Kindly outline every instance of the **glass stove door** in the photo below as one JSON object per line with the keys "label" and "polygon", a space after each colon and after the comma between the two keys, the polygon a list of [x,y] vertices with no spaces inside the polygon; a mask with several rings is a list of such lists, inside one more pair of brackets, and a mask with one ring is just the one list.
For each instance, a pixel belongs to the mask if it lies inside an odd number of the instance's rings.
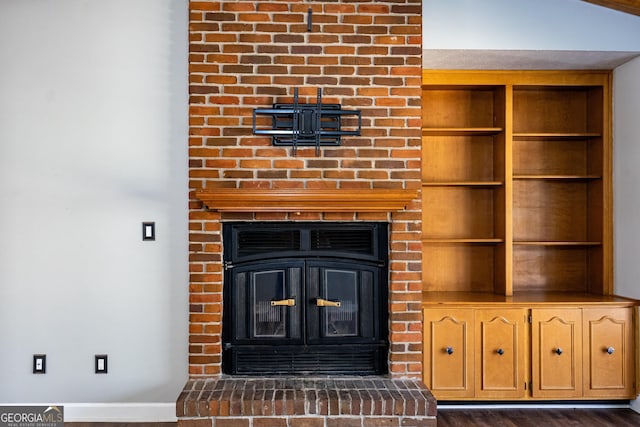
{"label": "glass stove door", "polygon": [[316,341],[331,342],[335,341],[356,342],[373,338],[375,332],[374,323],[375,309],[374,305],[375,277],[374,271],[361,266],[355,267],[348,264],[333,263],[326,265],[309,267],[309,333],[310,343]]}
{"label": "glass stove door", "polygon": [[247,271],[240,269],[234,272],[234,304],[235,342],[241,342],[249,339],[253,345],[276,340],[284,342],[301,339],[301,297],[302,293],[301,284],[302,266],[265,264]]}

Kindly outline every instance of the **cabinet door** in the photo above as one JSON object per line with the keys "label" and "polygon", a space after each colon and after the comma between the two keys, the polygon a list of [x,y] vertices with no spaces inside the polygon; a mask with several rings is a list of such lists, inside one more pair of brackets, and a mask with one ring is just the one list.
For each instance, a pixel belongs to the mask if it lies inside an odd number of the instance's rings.
{"label": "cabinet door", "polygon": [[532,396],[538,398],[570,398],[582,396],[582,337],[581,333],[582,321],[582,310],[575,308],[552,308],[548,309],[532,309]]}
{"label": "cabinet door", "polygon": [[633,357],[634,353],[633,319],[632,308],[586,308],[583,312],[584,366],[584,391],[585,397],[608,397],[635,398],[634,382],[635,374]]}
{"label": "cabinet door", "polygon": [[424,313],[424,355],[423,380],[433,393],[437,399],[450,399],[474,397],[473,381],[474,376],[473,363],[473,309],[435,309],[425,308]]}
{"label": "cabinet door", "polygon": [[523,309],[480,309],[475,312],[476,346],[478,350],[476,358],[476,398],[520,398],[525,396],[525,381],[526,319],[527,311]]}

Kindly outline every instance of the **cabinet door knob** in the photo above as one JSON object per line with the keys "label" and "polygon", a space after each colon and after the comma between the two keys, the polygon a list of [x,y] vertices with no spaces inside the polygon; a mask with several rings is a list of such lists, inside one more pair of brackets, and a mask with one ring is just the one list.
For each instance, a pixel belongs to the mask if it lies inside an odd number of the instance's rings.
{"label": "cabinet door knob", "polygon": [[557,348],[555,351],[555,352],[557,355],[561,355],[563,352],[564,351],[560,348]]}
{"label": "cabinet door knob", "polygon": [[608,347],[606,350],[606,352],[610,355],[614,353],[615,351],[616,350],[612,347]]}
{"label": "cabinet door knob", "polygon": [[504,353],[504,350],[501,348],[500,348],[496,351],[501,357]]}
{"label": "cabinet door knob", "polygon": [[449,353],[449,355],[453,354],[454,350],[452,347],[447,347],[445,350],[448,355]]}

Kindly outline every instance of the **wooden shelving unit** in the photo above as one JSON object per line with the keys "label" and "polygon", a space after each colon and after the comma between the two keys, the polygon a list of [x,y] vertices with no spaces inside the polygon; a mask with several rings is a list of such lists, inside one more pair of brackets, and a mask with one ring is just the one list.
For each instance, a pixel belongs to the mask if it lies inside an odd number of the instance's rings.
{"label": "wooden shelving unit", "polygon": [[610,74],[603,72],[433,72],[425,71],[423,92],[423,165],[422,170],[424,291],[489,292],[509,296],[519,292],[545,291],[610,295],[612,291],[612,255]]}
{"label": "wooden shelving unit", "polygon": [[[611,129],[611,76],[608,72],[425,71],[423,77],[422,187],[423,277],[425,317],[425,381],[439,399],[505,399],[631,397],[635,383],[633,333],[635,326],[634,301],[613,297]],[[582,319],[592,319],[596,310],[605,308],[613,314],[599,320],[627,326],[618,343],[626,343],[627,355],[609,359],[611,372],[625,372],[615,390],[601,393],[592,390],[582,372],[591,368],[570,364],[576,375],[561,377],[568,382],[542,390],[540,367],[549,378],[546,341],[535,334],[549,333],[548,323],[561,318],[554,330],[558,337],[575,337],[583,331]],[[465,350],[454,357],[439,342],[456,336]],[[493,331],[509,342],[510,350],[486,348],[498,342],[486,332]],[[453,369],[451,376],[436,376],[436,370]],[[529,356],[539,349],[542,356],[532,364]],[[565,346],[583,346],[576,338]],[[474,370],[476,380],[469,381],[468,369]],[[576,362],[583,359],[571,353]],[[539,323],[532,329],[532,319]]]}
{"label": "wooden shelving unit", "polygon": [[423,269],[423,280],[427,290],[477,291],[482,292],[506,292],[506,278],[497,271],[505,255],[506,228],[505,193],[507,175],[505,161],[506,87],[497,85],[445,85],[425,86],[423,93],[423,161],[422,169],[423,231],[423,265],[430,267]]}
{"label": "wooden shelving unit", "polygon": [[603,81],[601,85],[583,86],[576,75],[576,84],[559,86],[513,85],[513,215],[514,269],[512,287],[514,292],[538,290],[590,293],[604,295],[612,293],[611,257],[605,257],[605,252],[611,252],[611,219],[605,205],[611,194],[605,194],[611,177],[603,173],[610,170],[610,148],[608,106],[608,81]]}

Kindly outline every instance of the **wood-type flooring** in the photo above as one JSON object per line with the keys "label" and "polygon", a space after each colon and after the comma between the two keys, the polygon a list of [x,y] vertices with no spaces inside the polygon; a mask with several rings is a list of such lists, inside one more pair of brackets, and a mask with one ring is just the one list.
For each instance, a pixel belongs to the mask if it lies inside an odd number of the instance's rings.
{"label": "wood-type flooring", "polygon": [[470,426],[489,427],[568,427],[572,426],[589,427],[636,427],[640,426],[640,414],[630,409],[540,409],[450,409],[438,407],[437,423],[438,427],[466,427]]}
{"label": "wood-type flooring", "polygon": [[[485,427],[595,427],[640,427],[640,414],[630,409],[617,409],[613,408],[597,409],[463,409],[450,409],[439,407],[437,421],[437,427],[470,427],[474,426]],[[67,422],[64,427],[176,427],[176,423],[109,423]]]}

